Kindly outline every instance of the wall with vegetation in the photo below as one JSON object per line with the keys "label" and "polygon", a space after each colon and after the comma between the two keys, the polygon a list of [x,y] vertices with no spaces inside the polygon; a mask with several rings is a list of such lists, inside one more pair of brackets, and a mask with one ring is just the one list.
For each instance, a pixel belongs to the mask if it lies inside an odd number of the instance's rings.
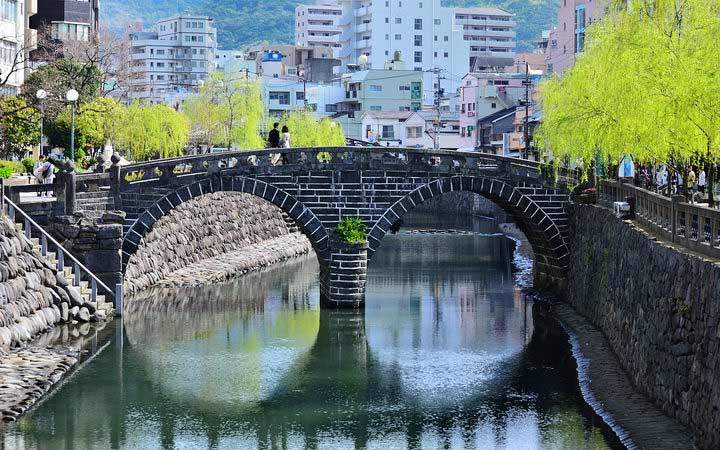
{"label": "wall with vegetation", "polygon": [[575,205],[571,220],[571,260],[569,266],[567,300],[605,334],[620,362],[637,388],[648,396],[668,414],[695,431],[694,437],[699,448],[720,448],[720,385],[717,381],[720,370],[720,265],[697,256],[690,255],[658,242],[641,230],[614,217],[610,211],[591,205]]}

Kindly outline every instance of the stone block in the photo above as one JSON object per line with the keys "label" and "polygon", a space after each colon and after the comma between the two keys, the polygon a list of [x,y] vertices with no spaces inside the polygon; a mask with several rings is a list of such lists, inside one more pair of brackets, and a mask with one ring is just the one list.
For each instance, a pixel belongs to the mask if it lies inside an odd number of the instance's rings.
{"label": "stone block", "polygon": [[122,269],[122,258],[120,252],[116,250],[101,250],[96,250],[90,251],[85,254],[86,267],[93,272],[120,272]]}

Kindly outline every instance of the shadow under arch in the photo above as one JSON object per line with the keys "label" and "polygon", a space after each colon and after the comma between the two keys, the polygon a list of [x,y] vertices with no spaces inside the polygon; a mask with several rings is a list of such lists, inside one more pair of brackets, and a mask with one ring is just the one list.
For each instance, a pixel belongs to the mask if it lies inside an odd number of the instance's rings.
{"label": "shadow under arch", "polygon": [[300,230],[309,240],[321,264],[328,260],[330,252],[328,232],[312,211],[290,194],[264,181],[254,178],[242,176],[232,176],[228,175],[205,179],[179,188],[163,197],[141,215],[124,236],[122,246],[122,267],[124,272],[132,255],[136,254],[142,239],[153,227],[155,223],[178,206],[196,197],[215,192],[231,192],[246,193],[263,199],[278,207],[294,221]]}
{"label": "shadow under arch", "polygon": [[[449,178],[438,178],[413,190],[388,208],[375,223],[368,233],[369,240],[368,259],[372,257],[393,224],[409,211],[428,200],[452,192],[474,192],[492,201],[503,209],[514,221],[528,239],[535,255],[534,266],[535,287],[548,287],[552,289],[561,286],[566,273],[569,250],[559,227],[542,207],[532,198],[516,187],[496,178],[467,176],[462,175]],[[544,190],[546,188],[532,188]]]}

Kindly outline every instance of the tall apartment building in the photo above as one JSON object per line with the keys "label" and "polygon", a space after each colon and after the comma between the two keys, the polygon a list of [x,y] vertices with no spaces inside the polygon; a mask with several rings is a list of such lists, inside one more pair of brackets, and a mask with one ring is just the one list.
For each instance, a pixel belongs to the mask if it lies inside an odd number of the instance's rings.
{"label": "tall apartment building", "polygon": [[155,103],[168,103],[175,106],[186,96],[197,91],[201,80],[206,80],[215,67],[215,53],[217,49],[217,32],[210,17],[197,15],[177,15],[157,22],[154,31],[130,31],[128,35],[132,65],[132,78],[130,82],[129,98]]}
{"label": "tall apartment building", "polygon": [[[50,34],[54,39],[62,41],[88,41],[99,28],[99,0],[36,0],[37,4],[36,13],[30,17],[29,25],[34,31],[48,26]],[[2,2],[17,3],[12,0],[2,0]]]}
{"label": "tall apartment building", "polygon": [[29,27],[28,18],[36,12],[37,4],[35,0],[0,0],[0,73],[5,84],[0,87],[0,95],[15,95],[19,93],[20,88],[24,82],[27,64],[26,62],[29,57],[28,49],[34,44],[35,33]]}
{"label": "tall apartment building", "polygon": [[339,25],[340,18],[342,17],[343,10],[336,0],[318,0],[315,4],[309,5],[299,5],[296,7],[295,24],[295,41],[296,45],[304,47],[319,47],[340,48],[339,38],[341,33]]}
{"label": "tall apartment building", "polygon": [[513,60],[516,44],[515,22],[512,13],[498,8],[482,7],[473,8],[455,8],[455,25],[463,30],[463,39],[470,44],[470,71],[475,72],[492,69],[496,70],[513,64]]}
{"label": "tall apartment building", "polygon": [[[441,6],[440,0],[333,0],[343,11],[334,21],[331,30],[339,29],[335,57],[341,60],[340,73],[361,62],[361,56],[367,56],[367,62],[362,69],[384,69],[389,60],[394,60],[398,53],[405,69],[425,72],[424,81],[424,104],[433,104],[438,82],[431,72],[435,67],[443,69],[440,84],[447,96],[456,90],[462,77],[472,69],[480,70],[502,67],[513,63],[515,44],[515,22],[509,12],[496,8],[451,8]],[[296,25],[296,34],[304,34],[302,27],[308,25],[301,20]],[[327,3],[323,3],[328,8],[333,8]]]}
{"label": "tall apartment building", "polygon": [[586,28],[593,22],[601,19],[605,12],[608,0],[561,0],[561,5],[558,12],[558,26],[550,32],[546,53],[546,73],[550,74],[554,73],[561,74],[574,65],[577,55],[584,51]]}

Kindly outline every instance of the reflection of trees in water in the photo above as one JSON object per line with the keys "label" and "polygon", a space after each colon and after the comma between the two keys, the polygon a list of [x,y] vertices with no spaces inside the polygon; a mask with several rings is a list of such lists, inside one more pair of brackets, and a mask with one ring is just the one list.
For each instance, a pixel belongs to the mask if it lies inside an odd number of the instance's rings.
{"label": "reflection of trees in water", "polygon": [[203,330],[210,331],[233,322],[262,316],[268,306],[272,307],[275,300],[286,310],[307,310],[317,300],[311,298],[311,290],[317,283],[317,259],[313,256],[306,256],[262,271],[249,273],[226,283],[208,284],[194,287],[172,288],[155,287],[140,292],[125,302],[123,319],[128,339],[132,345],[144,342],[174,341],[185,338],[193,339]]}
{"label": "reflection of trees in water", "polygon": [[[507,429],[520,415],[529,414],[537,423],[552,414],[559,419],[536,425],[542,448],[602,448],[598,427],[577,415],[577,383],[567,341],[554,322],[534,312],[535,330],[526,349],[500,364],[494,378],[451,405],[430,407],[418,404],[406,396],[403,376],[398,366],[382,366],[367,343],[364,314],[350,311],[321,311],[317,336],[309,351],[294,363],[268,398],[247,408],[221,401],[211,407],[200,407],[194,402],[168,398],[153,377],[163,374],[145,371],[142,365],[127,360],[121,373],[115,365],[121,351],[116,344],[96,363],[107,365],[100,384],[96,378],[98,374],[88,370],[78,374],[78,380],[65,387],[60,396],[49,400],[54,406],[37,411],[32,424],[42,424],[51,419],[55,426],[32,429],[26,440],[30,447],[45,448],[107,446],[115,448],[138,432],[134,424],[139,418],[149,435],[159,434],[163,448],[171,448],[190,435],[216,449],[221,440],[239,436],[258,440],[258,448],[283,447],[283,443],[302,439],[304,447],[313,448],[329,437],[352,441],[355,448],[364,448],[370,440],[379,441],[397,432],[410,448],[419,448],[427,432],[439,436],[441,443],[447,443],[459,431],[467,444],[473,444],[479,431],[491,429],[499,446],[505,442]],[[88,440],[62,442],[62,435],[74,440],[86,433]],[[141,346],[126,351],[125,359],[142,350]]]}

